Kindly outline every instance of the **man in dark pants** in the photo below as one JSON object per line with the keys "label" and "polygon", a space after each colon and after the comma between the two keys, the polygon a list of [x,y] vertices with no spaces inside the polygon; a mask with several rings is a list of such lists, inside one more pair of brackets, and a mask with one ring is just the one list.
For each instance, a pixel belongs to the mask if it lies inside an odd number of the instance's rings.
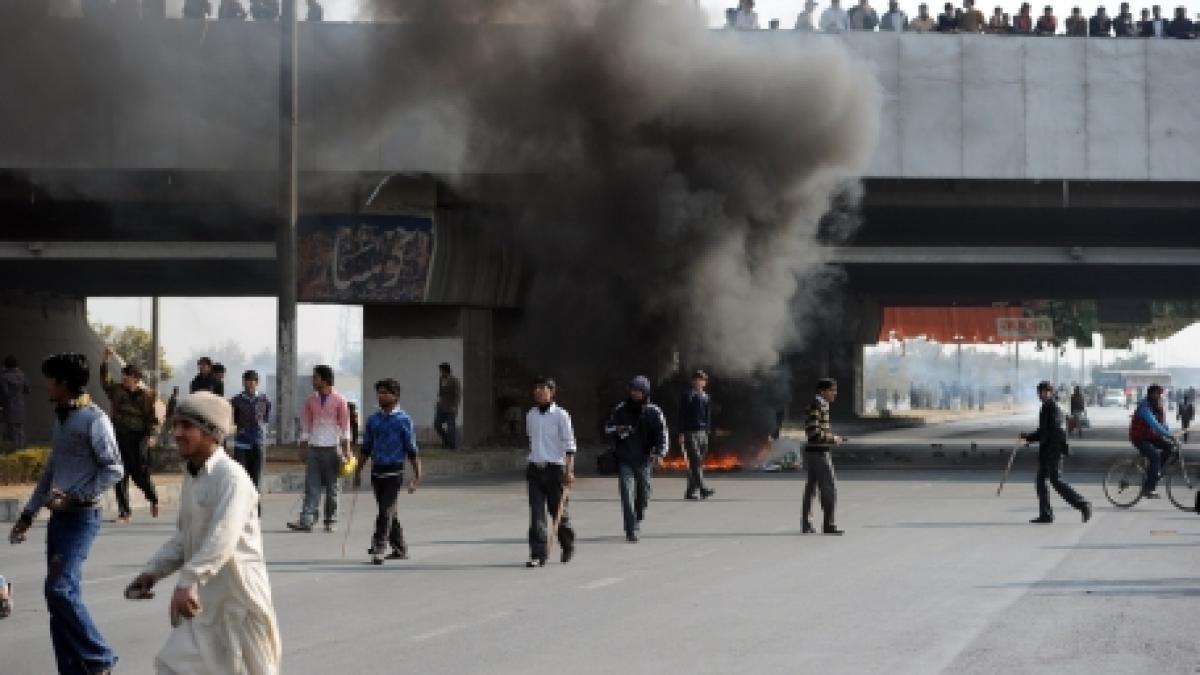
{"label": "man in dark pants", "polygon": [[[264,459],[264,441],[265,429],[270,420],[271,403],[267,396],[257,390],[259,383],[259,374],[253,370],[248,370],[243,375],[243,389],[230,401],[233,413],[233,420],[236,431],[233,444],[234,450],[234,459],[245,469],[256,489],[259,489]],[[261,502],[259,508],[261,516]]]}
{"label": "man in dark pants", "polygon": [[453,450],[457,448],[457,432],[456,427],[457,417],[462,395],[461,383],[459,379],[453,375],[450,364],[444,362],[439,365],[439,387],[435,413],[434,428],[440,439],[444,448]]}
{"label": "man in dark pants", "polygon": [[1039,428],[1032,432],[1020,434],[1019,439],[1027,444],[1036,441],[1039,445],[1039,466],[1036,478],[1036,489],[1039,502],[1039,516],[1029,522],[1040,524],[1053,522],[1053,512],[1049,500],[1048,482],[1068,504],[1081,511],[1083,523],[1089,522],[1092,512],[1091,505],[1061,478],[1063,456],[1069,452],[1063,412],[1054,399],[1054,387],[1046,380],[1037,385],[1037,392],[1042,404],[1039,416]]}
{"label": "man in dark pants", "polygon": [[1177,418],[1180,422],[1183,442],[1187,442],[1189,438],[1189,428],[1191,423],[1195,417],[1195,388],[1189,388],[1185,394],[1181,402],[1177,408]]}
{"label": "man in dark pants", "polygon": [[565,492],[574,482],[574,467],[576,444],[570,414],[553,401],[556,390],[555,381],[549,378],[537,378],[533,391],[534,407],[529,410],[526,417],[526,428],[530,445],[526,475],[530,510],[530,526],[528,536],[531,557],[526,567],[543,567],[548,557],[548,518],[556,518],[561,505],[562,516],[558,523],[556,535],[561,547],[561,562],[566,563],[573,558],[575,535],[570,523],[566,507],[561,501],[567,498]]}
{"label": "man in dark pants", "polygon": [[616,406],[606,422],[605,431],[612,440],[618,465],[619,483],[625,533],[628,542],[637,542],[640,526],[651,495],[651,472],[655,464],[660,464],[668,449],[669,439],[667,426],[661,409],[649,401],[650,383],[646,376],[637,376],[630,382],[628,398]]}
{"label": "man in dark pants", "polygon": [[1158,495],[1156,491],[1157,483],[1161,476],[1162,468],[1173,455],[1174,445],[1170,440],[1172,435],[1167,425],[1163,401],[1163,389],[1161,385],[1154,384],[1148,387],[1146,397],[1139,402],[1132,418],[1129,433],[1130,441],[1147,460],[1146,478],[1143,487],[1143,497],[1149,499],[1157,499]]}
{"label": "man in dark pants", "polygon": [[17,544],[24,541],[37,513],[46,506],[51,512],[46,532],[47,573],[45,591],[53,647],[60,674],[110,673],[117,663],[117,656],[104,639],[83,602],[81,585],[83,566],[101,524],[99,499],[123,474],[118,447],[111,423],[85,392],[89,377],[87,357],[68,353],[49,357],[43,364],[49,398],[56,405],[51,455],[34,491],[9,535],[10,543]]}
{"label": "man in dark pants", "polygon": [[810,404],[806,417],[805,428],[807,441],[804,458],[807,469],[807,479],[803,496],[802,533],[811,534],[816,532],[811,520],[811,512],[814,493],[819,491],[823,518],[823,534],[841,535],[845,532],[837,527],[835,519],[836,503],[836,478],[831,457],[831,448],[841,444],[844,439],[832,433],[829,405],[837,398],[837,383],[833,379],[823,378],[818,381],[815,400]]}
{"label": "man in dark pants", "polygon": [[388,559],[407,559],[407,547],[397,513],[397,499],[403,483],[403,471],[406,458],[412,466],[413,476],[408,485],[409,494],[414,493],[421,477],[421,466],[411,418],[405,411],[397,407],[400,394],[400,384],[391,378],[376,382],[375,388],[380,409],[368,418],[362,439],[359,462],[355,471],[353,483],[356,490],[361,484],[361,472],[368,459],[372,461],[371,481],[378,507],[374,533],[368,553],[372,556],[372,564],[383,565],[385,549],[390,545],[391,549]]}
{"label": "man in dark pants", "polygon": [[128,485],[131,478],[149,503],[152,517],[158,517],[159,509],[157,492],[150,473],[149,453],[157,446],[160,421],[157,417],[155,392],[144,385],[140,369],[133,365],[121,365],[121,382],[110,380],[109,361],[118,358],[110,348],[106,348],[100,370],[102,386],[111,404],[112,420],[125,471],[124,475],[114,488],[118,505],[117,523],[129,523],[132,517]]}
{"label": "man in dark pants", "polygon": [[703,475],[703,462],[708,450],[709,436],[711,425],[710,400],[705,390],[709,379],[703,370],[697,370],[692,375],[691,388],[684,396],[680,404],[679,435],[680,446],[686,457],[688,465],[688,479],[684,498],[688,500],[705,499],[715,494],[715,490],[706,488]]}

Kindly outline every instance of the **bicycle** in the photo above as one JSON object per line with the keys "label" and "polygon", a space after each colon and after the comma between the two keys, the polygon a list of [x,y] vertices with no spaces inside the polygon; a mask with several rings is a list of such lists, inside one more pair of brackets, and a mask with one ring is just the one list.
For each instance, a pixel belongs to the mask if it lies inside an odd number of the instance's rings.
{"label": "bicycle", "polygon": [[[1143,496],[1142,487],[1146,481],[1147,459],[1139,454],[1122,459],[1111,465],[1104,477],[1103,488],[1106,498],[1115,506],[1122,508],[1131,508],[1140,501]],[[1182,444],[1173,437],[1169,437],[1173,452],[1170,462],[1163,466],[1162,471],[1164,488],[1171,503],[1181,510],[1195,511],[1197,507],[1197,491],[1200,487],[1200,473],[1194,469],[1189,471],[1184,456]]]}

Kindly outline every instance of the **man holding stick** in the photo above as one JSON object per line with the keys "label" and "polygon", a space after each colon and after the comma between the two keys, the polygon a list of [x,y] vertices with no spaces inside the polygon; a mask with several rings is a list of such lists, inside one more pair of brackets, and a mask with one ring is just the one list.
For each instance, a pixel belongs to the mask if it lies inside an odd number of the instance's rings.
{"label": "man holding stick", "polygon": [[530,446],[526,475],[531,515],[529,533],[530,559],[525,565],[531,568],[544,566],[548,557],[548,537],[547,514],[555,520],[556,534],[562,549],[561,562],[566,564],[573,558],[575,534],[570,524],[566,509],[567,491],[574,481],[574,465],[576,446],[570,414],[555,403],[556,383],[551,378],[539,377],[534,384],[533,396],[535,405],[527,414],[526,425]]}
{"label": "man holding stick", "polygon": [[1089,522],[1092,512],[1091,505],[1061,478],[1063,457],[1069,450],[1062,411],[1054,399],[1054,387],[1047,381],[1041,381],[1037,387],[1037,393],[1042,402],[1038,429],[1032,432],[1020,434],[1019,439],[1027,445],[1036,440],[1039,445],[1039,461],[1036,479],[1036,489],[1039,502],[1039,515],[1030,523],[1045,524],[1053,523],[1053,511],[1050,505],[1048,481],[1063,499],[1081,512],[1083,523]]}

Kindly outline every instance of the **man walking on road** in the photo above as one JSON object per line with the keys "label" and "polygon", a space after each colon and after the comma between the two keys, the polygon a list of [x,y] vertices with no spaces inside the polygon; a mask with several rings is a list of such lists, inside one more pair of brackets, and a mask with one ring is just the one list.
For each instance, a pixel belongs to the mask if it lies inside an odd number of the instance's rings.
{"label": "man walking on road", "polygon": [[11,443],[18,449],[25,447],[26,439],[24,428],[26,407],[26,397],[31,391],[24,374],[18,366],[16,358],[10,355],[4,358],[4,368],[0,375],[0,404],[3,408],[3,440]]}
{"label": "man walking on road", "polygon": [[710,399],[705,390],[708,383],[708,375],[702,370],[698,370],[693,373],[691,380],[691,387],[682,400],[680,406],[679,442],[687,460],[688,476],[685,499],[689,500],[706,499],[715,494],[715,490],[709,489],[704,485],[703,462],[708,451],[709,437],[711,426]]}
{"label": "man walking on road", "polygon": [[387,559],[408,559],[407,550],[402,528],[397,515],[397,499],[403,484],[404,462],[408,460],[414,472],[408,486],[409,493],[414,493],[421,478],[421,466],[411,418],[404,410],[397,407],[401,389],[399,383],[392,378],[376,382],[375,388],[380,409],[371,415],[366,422],[360,449],[360,460],[356,468],[353,483],[356,490],[361,486],[361,473],[368,459],[372,462],[371,481],[378,508],[373,537],[368,552],[372,557],[373,564],[380,565],[384,562],[384,553],[390,543],[391,551]]}
{"label": "man walking on road", "polygon": [[265,429],[270,420],[271,403],[267,396],[257,390],[259,383],[259,374],[253,370],[248,370],[243,375],[243,389],[230,401],[233,412],[233,420],[236,431],[233,444],[235,460],[243,466],[257,490],[259,489],[264,460],[264,443]]}
{"label": "man walking on road", "polygon": [[669,447],[668,429],[661,409],[649,401],[650,383],[647,377],[639,375],[630,382],[628,398],[616,406],[606,422],[605,430],[614,444],[614,452],[617,459],[624,528],[628,542],[637,542],[640,526],[652,492],[651,475],[654,465],[660,464]]}
{"label": "man walking on road", "polygon": [[452,374],[450,363],[444,363],[439,364],[439,387],[435,413],[434,428],[439,437],[444,448],[452,450],[457,449],[457,417],[462,395],[461,381]]}
{"label": "man walking on road", "polygon": [[308,445],[306,461],[305,496],[300,519],[287,524],[291,530],[310,533],[318,515],[322,491],[324,491],[325,529],[332,533],[337,520],[340,466],[351,458],[349,413],[346,399],[333,389],[334,375],[331,366],[319,365],[313,369],[312,382],[314,391],[306,401],[302,417],[302,442]]}
{"label": "man walking on road", "polygon": [[[128,486],[131,478],[149,503],[152,517],[159,517],[158,493],[151,477],[149,453],[157,446],[160,422],[156,408],[156,394],[143,383],[141,369],[131,364],[122,364],[119,356],[106,347],[100,369],[102,386],[111,404],[112,421],[125,472],[115,489],[118,511],[117,523],[128,524],[132,517]],[[109,364],[114,359],[120,366],[121,382],[111,380]]]}
{"label": "man walking on road", "polygon": [[1039,461],[1036,479],[1036,489],[1039,502],[1039,516],[1029,522],[1041,524],[1053,522],[1053,511],[1049,501],[1048,482],[1068,504],[1081,511],[1083,523],[1089,522],[1092,512],[1092,506],[1068,484],[1061,477],[1063,458],[1069,451],[1063,413],[1054,399],[1054,387],[1047,381],[1041,381],[1037,387],[1037,393],[1042,403],[1039,418],[1039,426],[1036,431],[1020,434],[1019,439],[1027,444],[1035,441],[1039,443]]}
{"label": "man walking on road", "polygon": [[47,573],[45,591],[52,641],[59,672],[72,675],[81,674],[110,673],[119,659],[101,635],[82,600],[82,568],[101,525],[100,498],[123,474],[117,442],[109,419],[84,391],[90,376],[87,358],[81,354],[65,353],[49,357],[42,365],[50,401],[56,405],[51,455],[34,491],[10,534],[10,543],[17,544],[24,541],[38,511],[45,507],[51,511],[46,533]]}
{"label": "man walking on road", "polygon": [[568,563],[573,556],[575,535],[563,500],[568,498],[564,491],[573,484],[575,455],[577,447],[570,415],[555,403],[556,384],[552,378],[538,378],[534,384],[533,397],[535,406],[527,412],[526,425],[530,446],[526,475],[530,515],[530,526],[528,536],[530,551],[529,567],[543,567],[548,557],[548,531],[547,518],[556,519],[561,508],[561,517],[558,521],[556,535],[561,546],[561,563]]}
{"label": "man walking on road", "polygon": [[812,534],[816,532],[812,523],[811,512],[814,494],[819,491],[823,518],[823,534],[842,535],[844,531],[837,528],[835,519],[836,503],[836,478],[831,456],[831,448],[844,442],[842,438],[833,434],[830,415],[830,404],[837,398],[837,382],[824,377],[817,383],[815,400],[809,406],[806,417],[805,428],[807,441],[805,449],[805,462],[807,469],[807,478],[803,496],[802,519],[802,534]]}
{"label": "man walking on road", "polygon": [[224,399],[205,391],[188,396],[178,404],[173,433],[186,470],[182,487],[177,531],[150,560],[142,572],[126,589],[127,599],[151,599],[154,583],[180,572],[168,606],[173,630],[155,659],[155,671],[161,675],[198,675],[214,673],[273,675],[280,671],[281,648],[262,543],[260,522],[256,508],[260,496],[243,468],[221,449],[220,444],[229,430],[231,407]]}
{"label": "man walking on road", "polygon": [[1177,418],[1180,422],[1183,442],[1187,443],[1189,436],[1189,428],[1191,423],[1195,417],[1195,388],[1189,388],[1185,393],[1183,398],[1177,409]]}

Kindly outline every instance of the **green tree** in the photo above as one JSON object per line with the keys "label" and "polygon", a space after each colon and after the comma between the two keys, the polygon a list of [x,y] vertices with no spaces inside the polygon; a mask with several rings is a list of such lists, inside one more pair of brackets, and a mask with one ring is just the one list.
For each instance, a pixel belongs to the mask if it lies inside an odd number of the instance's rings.
{"label": "green tree", "polygon": [[[106,345],[110,345],[115,353],[128,363],[136,365],[144,369],[150,369],[152,362],[152,336],[150,332],[138,327],[128,326],[121,328],[105,324],[96,324],[93,329]],[[160,344],[158,358],[160,374],[159,381],[165,382],[173,378],[173,369],[167,361],[165,351]]]}

